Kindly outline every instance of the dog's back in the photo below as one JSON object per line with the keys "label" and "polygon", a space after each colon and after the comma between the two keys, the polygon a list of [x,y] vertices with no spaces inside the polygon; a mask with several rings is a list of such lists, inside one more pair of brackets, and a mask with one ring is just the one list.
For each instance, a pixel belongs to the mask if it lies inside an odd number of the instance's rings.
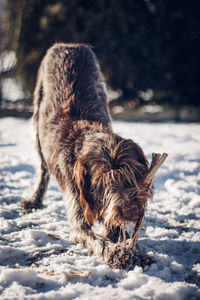
{"label": "dog's back", "polygon": [[47,115],[51,115],[51,111],[55,114],[66,115],[73,120],[79,120],[96,121],[108,126],[110,123],[110,118],[107,106],[107,96],[103,80],[97,60],[95,55],[89,47],[83,44],[64,44],[58,43],[49,49],[41,64],[38,76],[37,84],[34,97],[34,117],[37,122],[40,114],[40,107],[42,104],[42,111]]}

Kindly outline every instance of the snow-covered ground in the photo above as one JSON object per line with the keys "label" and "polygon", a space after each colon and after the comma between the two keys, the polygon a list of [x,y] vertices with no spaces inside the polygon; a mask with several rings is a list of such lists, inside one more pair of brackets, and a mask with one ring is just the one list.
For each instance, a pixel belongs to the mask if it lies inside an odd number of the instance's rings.
{"label": "snow-covered ground", "polygon": [[[140,144],[150,160],[152,152],[167,152],[169,157],[158,173],[155,182],[155,192],[154,201],[149,204],[139,242],[142,248],[148,253],[154,255],[155,263],[143,270],[138,266],[132,271],[125,271],[113,270],[92,255],[81,246],[68,241],[69,231],[64,202],[55,182],[52,178],[44,203],[44,208],[28,214],[22,214],[18,204],[20,200],[30,196],[36,184],[38,162],[37,157],[33,144],[34,139],[31,120],[4,118],[0,120],[0,299],[123,299],[181,299],[200,299],[200,224],[200,124],[178,124],[170,123],[158,124],[113,122],[114,131],[125,137],[131,138]],[[81,271],[82,277],[75,276],[71,277],[71,271]]]}

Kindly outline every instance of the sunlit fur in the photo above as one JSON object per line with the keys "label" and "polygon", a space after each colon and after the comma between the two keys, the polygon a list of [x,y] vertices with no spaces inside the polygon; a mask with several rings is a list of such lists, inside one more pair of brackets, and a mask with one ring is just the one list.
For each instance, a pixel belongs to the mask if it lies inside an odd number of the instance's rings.
{"label": "sunlit fur", "polygon": [[[54,175],[65,198],[70,226],[70,237],[73,241],[81,243],[96,255],[109,262],[109,253],[118,239],[121,223],[136,222],[144,213],[147,199],[152,196],[152,191],[143,182],[148,170],[148,164],[141,147],[132,141],[123,138],[113,133],[107,102],[107,96],[105,86],[96,57],[91,49],[83,44],[56,44],[47,51],[39,69],[34,96],[34,123],[36,131],[36,145],[41,163],[41,172],[38,186],[32,197],[21,202],[21,206],[26,209],[37,208],[41,206],[48,185],[50,174]],[[106,226],[106,236],[98,235],[92,231],[92,225],[98,220]]]}

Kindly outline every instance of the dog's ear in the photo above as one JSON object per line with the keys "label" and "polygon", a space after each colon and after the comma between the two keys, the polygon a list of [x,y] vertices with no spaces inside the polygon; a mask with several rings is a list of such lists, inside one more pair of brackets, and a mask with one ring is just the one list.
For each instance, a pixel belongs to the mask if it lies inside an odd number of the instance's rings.
{"label": "dog's ear", "polygon": [[74,167],[74,174],[75,182],[80,194],[80,204],[83,210],[84,217],[87,223],[90,225],[94,224],[94,223],[98,218],[98,214],[90,194],[90,179],[86,168],[84,165],[83,161],[79,160],[77,160]]}

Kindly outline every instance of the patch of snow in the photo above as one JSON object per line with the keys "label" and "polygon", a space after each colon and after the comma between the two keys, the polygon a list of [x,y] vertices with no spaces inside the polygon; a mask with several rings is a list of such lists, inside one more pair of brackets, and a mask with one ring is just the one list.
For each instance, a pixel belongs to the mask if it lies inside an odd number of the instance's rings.
{"label": "patch of snow", "polygon": [[12,69],[13,69],[16,64],[16,55],[14,51],[4,51],[4,52],[0,54],[0,73],[3,72],[8,71]]}
{"label": "patch of snow", "polygon": [[23,91],[21,82],[15,78],[7,78],[2,80],[2,95],[3,99],[11,101],[16,101],[20,99],[24,99],[25,98],[25,94]]}

